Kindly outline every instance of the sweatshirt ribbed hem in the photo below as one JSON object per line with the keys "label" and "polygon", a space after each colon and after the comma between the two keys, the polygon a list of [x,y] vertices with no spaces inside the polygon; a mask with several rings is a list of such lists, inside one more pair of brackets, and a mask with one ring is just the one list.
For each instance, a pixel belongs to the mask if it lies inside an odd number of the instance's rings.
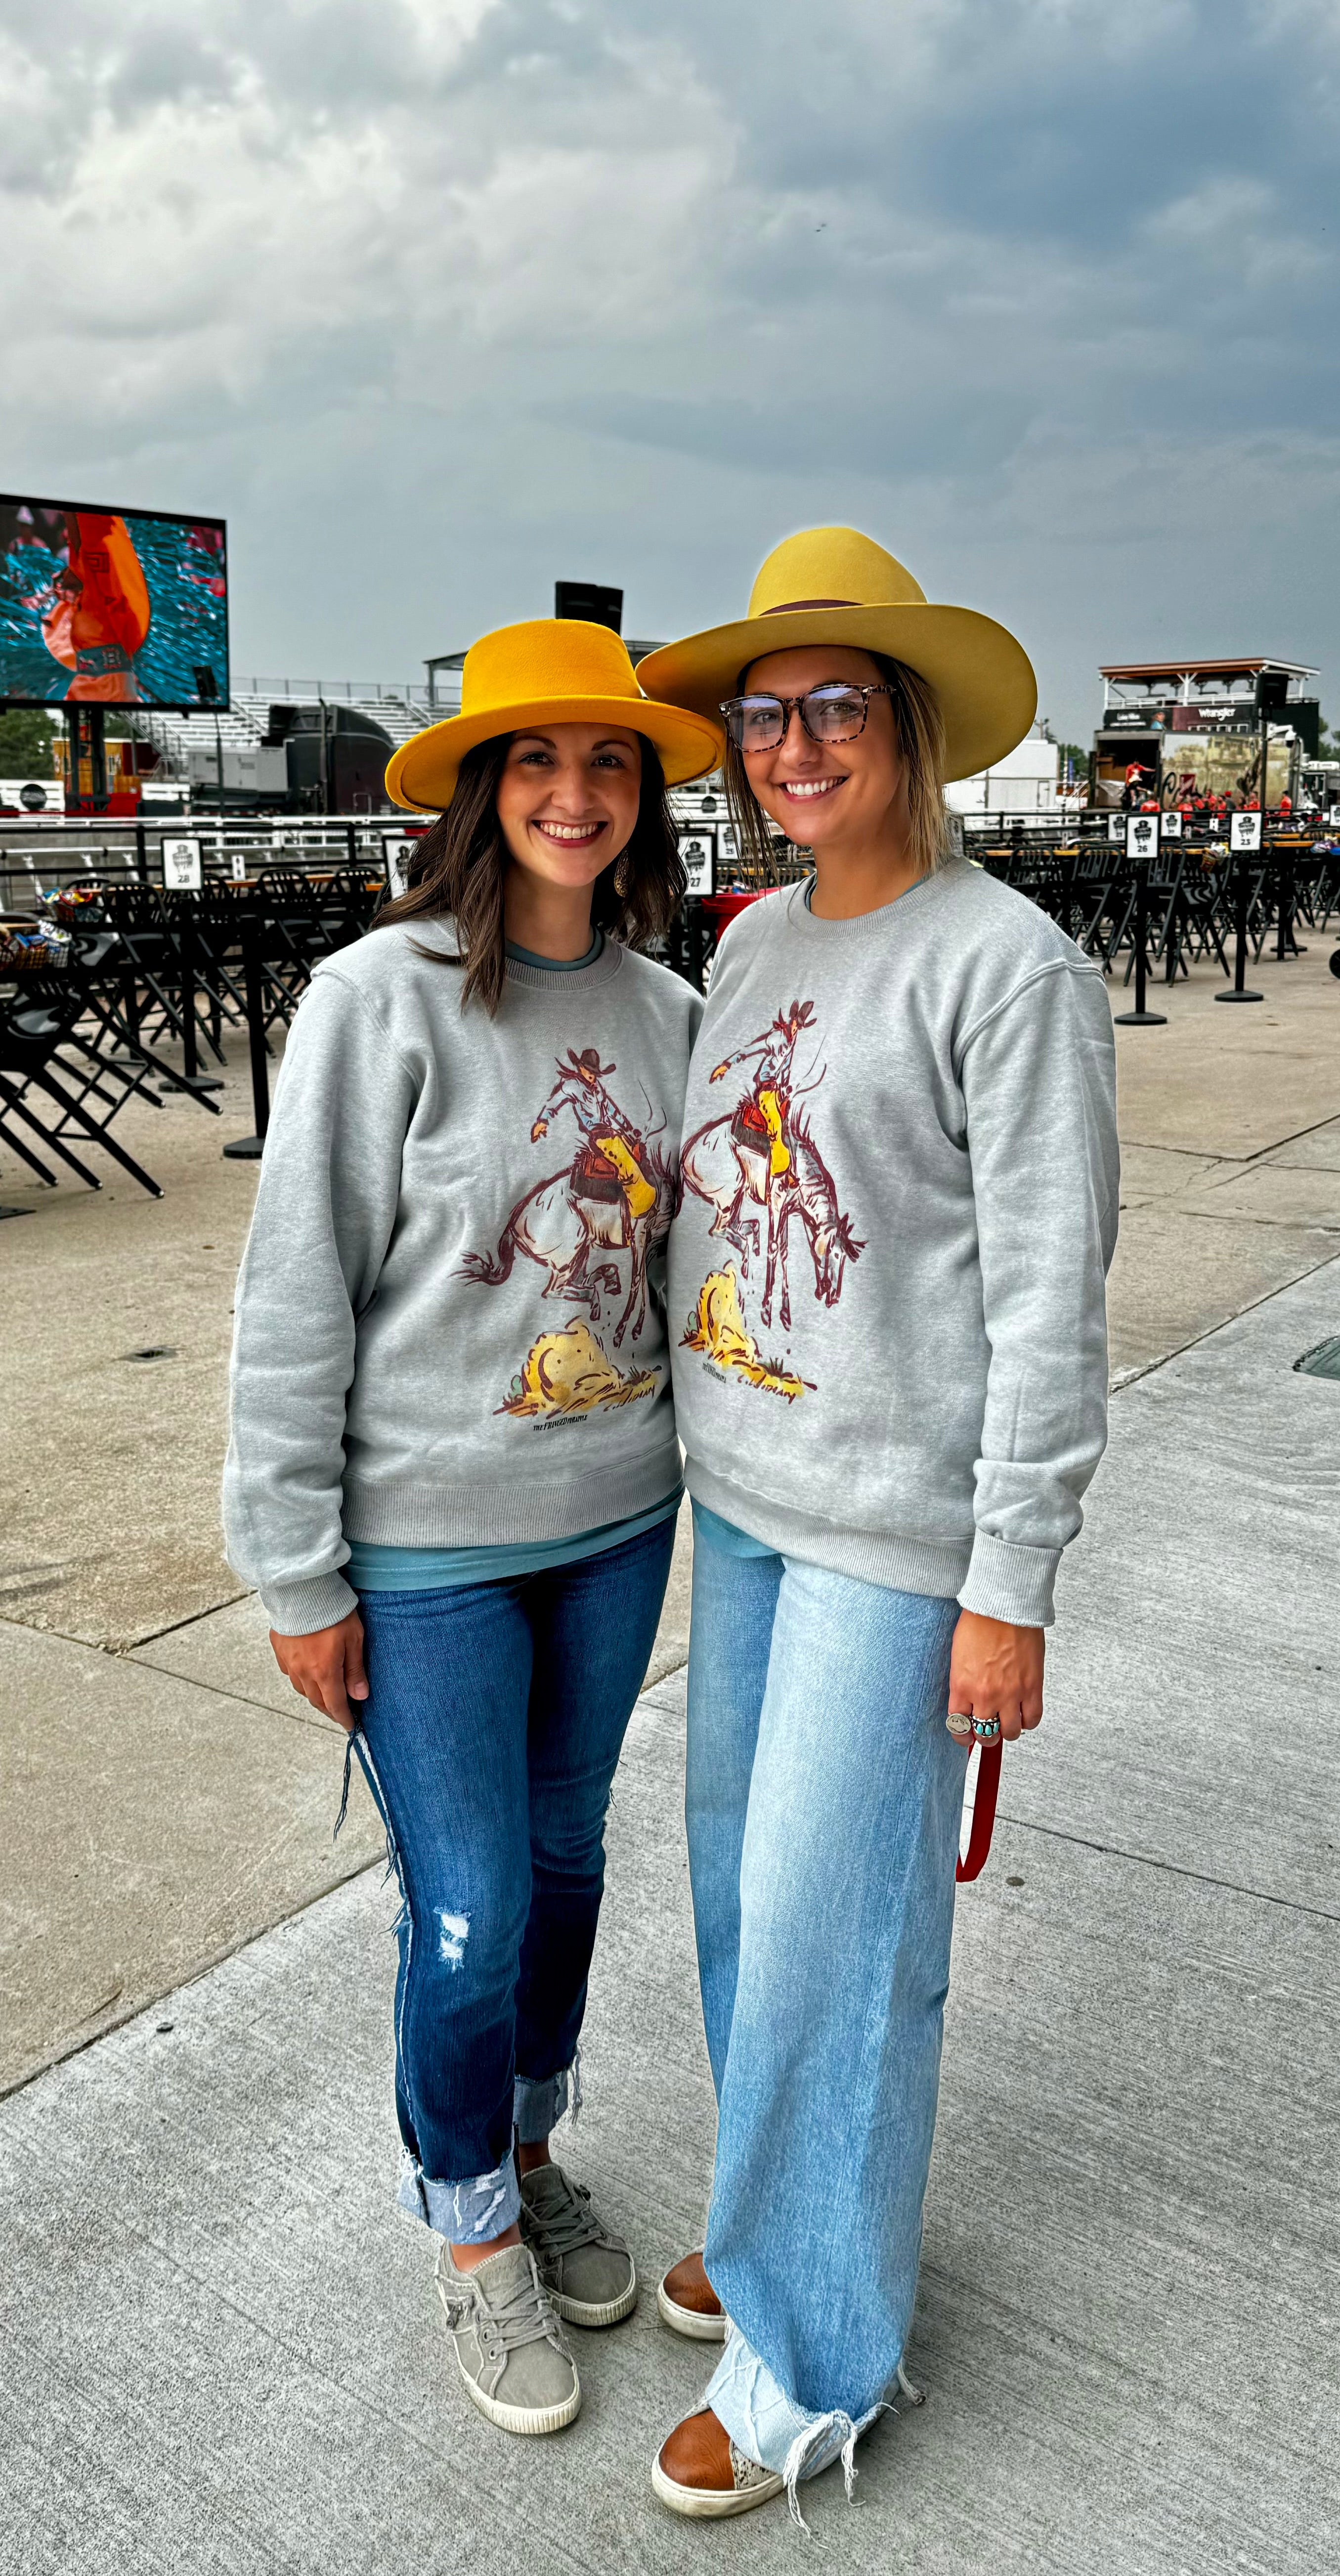
{"label": "sweatshirt ribbed hem", "polygon": [[1054,1584],[1062,1550],[1009,1543],[980,1529],[975,1537],[970,1568],[959,1595],[963,1608],[1017,1625],[1047,1627],[1054,1622]]}
{"label": "sweatshirt ribbed hem", "polygon": [[[343,1535],[350,1542],[408,1547],[507,1546],[573,1538],[650,1510],[681,1485],[679,1444],[673,1437],[654,1452],[578,1481],[468,1487],[359,1486],[346,1479],[343,1495]],[[262,1585],[259,1597],[273,1628],[283,1636],[304,1636],[338,1623],[359,1607],[356,1595],[341,1571],[333,1569],[311,1578]]]}
{"label": "sweatshirt ribbed hem", "polygon": [[271,1627],[282,1637],[306,1636],[340,1623],[359,1607],[356,1594],[340,1573],[333,1571],[307,1580],[263,1587],[259,1595]]}
{"label": "sweatshirt ribbed hem", "polygon": [[936,1598],[958,1598],[965,1609],[1017,1625],[1050,1627],[1054,1620],[1054,1584],[1062,1550],[1009,1543],[981,1530],[961,1541],[928,1540],[902,1534],[843,1529],[730,1483],[689,1455],[684,1478],[691,1497],[767,1547],[883,1587]]}
{"label": "sweatshirt ribbed hem", "polygon": [[1007,1542],[981,1530],[960,1542],[921,1539],[908,1535],[843,1529],[731,1484],[690,1455],[685,1462],[685,1482],[691,1497],[768,1548],[886,1588],[937,1598],[958,1598],[965,1609],[1017,1625],[1050,1627],[1054,1620],[1054,1582],[1062,1551]]}
{"label": "sweatshirt ribbed hem", "polygon": [[971,1535],[960,1541],[927,1540],[908,1535],[841,1528],[734,1485],[689,1456],[684,1476],[691,1497],[767,1547],[881,1587],[936,1598],[957,1598],[974,1554]]}
{"label": "sweatshirt ribbed hem", "polygon": [[550,1484],[522,1478],[506,1483],[429,1486],[361,1484],[346,1476],[343,1488],[342,1529],[347,1540],[379,1545],[437,1547],[510,1545],[573,1537],[652,1508],[681,1483],[679,1446],[675,1437],[626,1461],[579,1474],[570,1451],[580,1445],[577,1435],[563,1426],[547,1434],[571,1472]]}

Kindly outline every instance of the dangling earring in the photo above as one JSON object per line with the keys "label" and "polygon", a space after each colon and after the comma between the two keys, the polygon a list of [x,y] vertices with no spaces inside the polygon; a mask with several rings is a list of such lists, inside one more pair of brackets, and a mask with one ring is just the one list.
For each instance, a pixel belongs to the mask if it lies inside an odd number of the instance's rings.
{"label": "dangling earring", "polygon": [[614,868],[613,879],[614,890],[620,898],[626,898],[629,890],[629,868],[628,855],[626,851],[619,858]]}

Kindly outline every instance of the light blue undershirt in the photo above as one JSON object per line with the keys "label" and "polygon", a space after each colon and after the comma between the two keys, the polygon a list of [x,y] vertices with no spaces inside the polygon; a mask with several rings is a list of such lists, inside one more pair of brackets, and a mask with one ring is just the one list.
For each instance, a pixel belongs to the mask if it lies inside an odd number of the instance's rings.
{"label": "light blue undershirt", "polygon": [[777,1554],[776,1550],[757,1540],[695,1500],[692,1505],[695,1538],[700,1537],[723,1553],[741,1558],[753,1558]]}
{"label": "light blue undershirt", "polygon": [[[344,1578],[358,1591],[388,1591],[464,1587],[534,1573],[580,1561],[632,1539],[672,1516],[679,1506],[683,1488],[678,1489],[646,1511],[563,1540],[447,1549],[397,1547],[352,1541]],[[597,926],[587,953],[574,960],[556,960],[506,942],[506,955],[517,962],[547,972],[574,972],[593,965],[604,951],[604,933]]]}
{"label": "light blue undershirt", "polygon": [[605,942],[603,931],[598,927],[593,930],[591,945],[582,956],[571,960],[556,960],[525,949],[510,942],[506,942],[506,953],[509,958],[519,963],[548,972],[575,972],[593,965],[602,954]]}
{"label": "light blue undershirt", "polygon": [[642,1512],[564,1539],[466,1548],[416,1548],[351,1542],[349,1560],[341,1571],[356,1591],[393,1591],[446,1588],[482,1584],[536,1573],[572,1564],[623,1544],[673,1517],[681,1501],[682,1487],[677,1487],[658,1504]]}

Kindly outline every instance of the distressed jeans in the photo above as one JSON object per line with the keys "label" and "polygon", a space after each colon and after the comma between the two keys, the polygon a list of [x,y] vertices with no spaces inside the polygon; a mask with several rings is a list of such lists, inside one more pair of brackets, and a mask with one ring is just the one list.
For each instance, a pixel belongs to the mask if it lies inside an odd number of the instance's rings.
{"label": "distressed jeans", "polygon": [[360,1599],[370,1693],[354,1745],[385,1825],[402,1895],[395,2016],[396,2108],[406,2157],[401,2203],[454,2243],[487,2242],[517,2219],[513,2140],[541,2141],[575,2097],[575,2059],[604,1884],[603,1828],[614,1770],[655,1637],[673,1546],[672,1518],[616,1548],[547,1572],[431,1591],[366,1591]]}
{"label": "distressed jeans", "polygon": [[950,1650],[958,1603],[885,1589],[766,1550],[696,1506],[686,1809],[701,1992],[719,2119],[705,2264],[732,2328],[705,2400],[746,2455],[795,2482],[851,2448],[897,2372],[911,2320],[935,2114],[967,1755],[945,1728]]}

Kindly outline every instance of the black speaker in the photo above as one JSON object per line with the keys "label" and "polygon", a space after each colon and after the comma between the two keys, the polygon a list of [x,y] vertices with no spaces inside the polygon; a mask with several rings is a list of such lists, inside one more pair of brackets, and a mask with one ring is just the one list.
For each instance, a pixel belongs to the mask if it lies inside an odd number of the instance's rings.
{"label": "black speaker", "polygon": [[1258,714],[1282,718],[1286,708],[1289,677],[1288,673],[1263,671],[1258,674],[1256,695]]}
{"label": "black speaker", "polygon": [[623,589],[582,582],[558,580],[555,584],[555,617],[559,619],[579,620],[602,624],[621,634]]}

